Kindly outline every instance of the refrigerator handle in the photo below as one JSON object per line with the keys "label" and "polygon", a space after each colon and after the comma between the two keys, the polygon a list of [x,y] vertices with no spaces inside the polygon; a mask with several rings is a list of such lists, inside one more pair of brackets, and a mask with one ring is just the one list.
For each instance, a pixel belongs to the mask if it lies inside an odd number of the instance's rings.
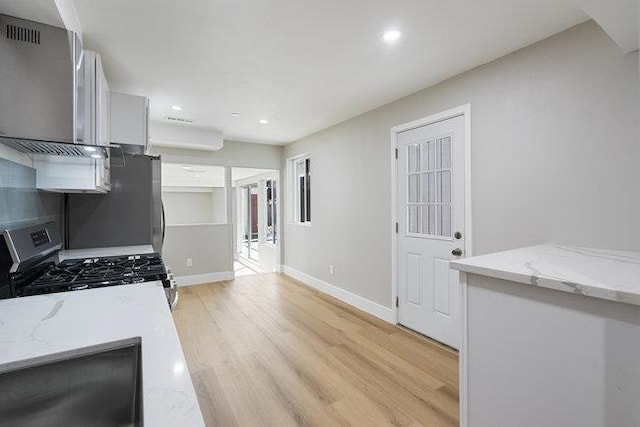
{"label": "refrigerator handle", "polygon": [[161,243],[162,241],[162,246],[164,246],[165,235],[166,229],[166,221],[164,204],[161,200],[162,219],[162,238]]}

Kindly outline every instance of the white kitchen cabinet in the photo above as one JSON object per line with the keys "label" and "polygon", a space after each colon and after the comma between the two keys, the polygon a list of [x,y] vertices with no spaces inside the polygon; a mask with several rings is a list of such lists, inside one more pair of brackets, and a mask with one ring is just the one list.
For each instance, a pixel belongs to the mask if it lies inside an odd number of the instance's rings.
{"label": "white kitchen cabinet", "polygon": [[[81,157],[33,155],[33,165],[37,172],[36,184],[37,188],[47,191],[75,193],[75,192],[90,193],[107,193],[110,189],[110,163],[109,159]],[[110,93],[108,84],[103,71],[100,56],[94,52],[84,50],[85,82],[85,118],[86,122],[84,140],[85,145],[107,146],[110,142]]]}
{"label": "white kitchen cabinet", "polygon": [[85,79],[88,96],[86,102],[86,112],[85,116],[89,124],[86,129],[85,143],[92,145],[98,145],[103,146],[107,145],[111,142],[110,109],[110,95],[109,86],[104,73],[100,56],[94,52],[89,51],[85,51]]}
{"label": "white kitchen cabinet", "polygon": [[33,165],[36,170],[36,185],[39,189],[52,192],[73,193],[107,193],[110,189],[110,184],[108,180],[111,171],[105,165],[109,162],[102,159],[96,159],[85,157],[51,156],[49,155],[34,155],[33,161]]}
{"label": "white kitchen cabinet", "polygon": [[115,144],[120,144],[139,145],[145,147],[145,152],[148,145],[148,139],[149,105],[148,98],[134,95],[116,92],[111,92],[111,141]]}

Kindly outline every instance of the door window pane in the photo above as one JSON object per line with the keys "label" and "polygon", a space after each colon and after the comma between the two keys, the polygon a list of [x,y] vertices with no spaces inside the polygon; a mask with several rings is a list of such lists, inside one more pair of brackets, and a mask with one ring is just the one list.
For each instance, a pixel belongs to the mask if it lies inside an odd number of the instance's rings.
{"label": "door window pane", "polygon": [[408,229],[409,233],[419,233],[418,220],[418,206],[409,206],[408,209]]}
{"label": "door window pane", "polygon": [[443,171],[441,179],[441,201],[447,203],[451,203],[451,171]]}
{"label": "door window pane", "polygon": [[451,204],[443,204],[441,208],[442,208],[441,213],[441,225],[440,236],[451,237]]}
{"label": "door window pane", "polygon": [[451,137],[447,137],[440,140],[441,145],[440,146],[440,150],[441,168],[446,169],[451,167]]}
{"label": "door window pane", "polygon": [[423,203],[428,203],[429,201],[430,189],[430,174],[426,173],[424,173],[420,175],[421,181],[421,200],[419,200]]}
{"label": "door window pane", "polygon": [[408,185],[409,189],[408,194],[408,203],[418,203],[419,201],[420,183],[419,179],[421,178],[419,174],[408,175],[409,184]]}
{"label": "door window pane", "polygon": [[435,163],[436,158],[435,153],[435,141],[429,141],[428,143],[429,157],[429,163],[427,170],[434,170],[436,167]]}
{"label": "door window pane", "polygon": [[429,229],[430,220],[429,213],[429,206],[427,205],[422,205],[421,207],[420,205],[421,215],[421,234],[430,234]]}
{"label": "door window pane", "polygon": [[431,169],[430,164],[432,155],[430,153],[430,147],[434,141],[426,141],[421,143],[421,171],[423,172],[427,171]]}
{"label": "door window pane", "polygon": [[407,146],[408,162],[408,169],[410,173],[414,172],[418,172],[420,169],[420,146],[416,144]]}
{"label": "door window pane", "polygon": [[434,139],[406,145],[407,173],[407,229],[409,233],[415,233],[446,237],[451,237],[452,219],[451,214],[452,206],[451,136]]}

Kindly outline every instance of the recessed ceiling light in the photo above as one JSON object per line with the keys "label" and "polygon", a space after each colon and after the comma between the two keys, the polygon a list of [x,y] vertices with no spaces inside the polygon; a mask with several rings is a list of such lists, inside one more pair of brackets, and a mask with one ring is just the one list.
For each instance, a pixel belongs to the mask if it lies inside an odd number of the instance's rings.
{"label": "recessed ceiling light", "polygon": [[200,175],[197,174],[193,176],[196,178],[200,178]]}
{"label": "recessed ceiling light", "polygon": [[390,29],[392,30],[387,30],[383,35],[383,37],[384,41],[389,43],[397,41],[401,36],[401,32],[395,29]]}
{"label": "recessed ceiling light", "polygon": [[90,147],[86,146],[82,148],[84,149],[84,150],[88,152],[96,152],[97,150],[98,149],[94,147]]}
{"label": "recessed ceiling light", "polygon": [[235,117],[239,117],[240,115],[241,114],[237,112],[233,112],[232,111],[231,116]]}
{"label": "recessed ceiling light", "polygon": [[185,165],[181,167],[183,168],[181,169],[187,170],[191,170],[193,167],[189,165]]}
{"label": "recessed ceiling light", "polygon": [[177,111],[181,111],[182,109],[182,107],[178,105],[172,105],[171,108],[172,110]]}
{"label": "recessed ceiling light", "polygon": [[263,124],[267,124],[270,122],[266,119],[262,119],[258,121],[260,122],[258,123]]}
{"label": "recessed ceiling light", "polygon": [[92,154],[91,157],[96,159],[100,159],[103,157],[98,154]]}

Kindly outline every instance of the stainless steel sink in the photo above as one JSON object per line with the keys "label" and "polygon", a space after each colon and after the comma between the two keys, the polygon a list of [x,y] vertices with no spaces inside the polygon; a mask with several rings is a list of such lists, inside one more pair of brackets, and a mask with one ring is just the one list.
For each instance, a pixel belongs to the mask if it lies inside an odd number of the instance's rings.
{"label": "stainless steel sink", "polygon": [[142,375],[141,338],[137,337],[64,352],[0,365],[0,424],[14,427],[67,426],[99,427],[130,426],[142,426]]}

